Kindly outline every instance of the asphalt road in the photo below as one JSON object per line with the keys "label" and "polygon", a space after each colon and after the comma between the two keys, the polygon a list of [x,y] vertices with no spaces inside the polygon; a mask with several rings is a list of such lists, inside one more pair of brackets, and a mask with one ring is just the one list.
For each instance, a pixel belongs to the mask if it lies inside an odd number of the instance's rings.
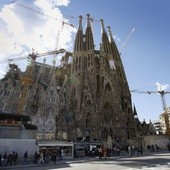
{"label": "asphalt road", "polygon": [[104,159],[100,160],[97,158],[92,158],[94,159],[87,158],[67,161],[63,161],[56,163],[58,164],[42,165],[34,165],[30,164],[21,166],[4,167],[0,168],[0,169],[4,169],[25,170],[31,169],[32,170],[135,170],[139,169],[146,170],[166,170],[170,169],[170,153],[160,153],[158,154],[154,154],[146,156],[140,156],[130,157],[118,158],[120,157],[115,158],[115,157],[104,160]]}

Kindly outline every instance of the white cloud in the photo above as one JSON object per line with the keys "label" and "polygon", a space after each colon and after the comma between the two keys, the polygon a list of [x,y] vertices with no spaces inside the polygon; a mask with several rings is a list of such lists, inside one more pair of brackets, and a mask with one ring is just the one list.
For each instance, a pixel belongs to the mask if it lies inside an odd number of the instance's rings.
{"label": "white cloud", "polygon": [[65,48],[66,50],[70,50],[72,46],[72,35],[76,30],[70,26],[65,24],[62,31],[61,30],[62,21],[70,22],[64,18],[62,13],[59,8],[61,6],[68,6],[70,2],[69,0],[38,0],[32,1],[33,3],[29,1],[18,0],[17,2],[9,4],[3,7],[0,13],[0,61],[5,58],[14,58],[22,56],[30,53],[32,48],[33,48],[40,53],[54,50],[56,43],[58,35],[59,37],[59,48]]}
{"label": "white cloud", "polygon": [[169,86],[168,84],[162,85],[158,82],[156,82],[157,90],[158,91],[166,90],[170,87]]}

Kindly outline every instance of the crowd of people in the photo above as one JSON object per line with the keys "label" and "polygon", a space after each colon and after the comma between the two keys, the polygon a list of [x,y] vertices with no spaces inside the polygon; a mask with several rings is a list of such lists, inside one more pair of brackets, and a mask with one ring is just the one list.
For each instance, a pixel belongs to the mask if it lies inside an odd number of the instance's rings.
{"label": "crowd of people", "polygon": [[0,166],[3,166],[14,165],[18,164],[18,156],[17,152],[13,151],[14,152],[10,152],[8,155],[7,152],[3,152],[5,153],[3,154],[0,153]]}
{"label": "crowd of people", "polygon": [[[49,164],[47,163],[52,162],[55,164],[57,160],[62,160],[62,151],[58,146],[58,148],[54,150],[50,150],[44,149],[40,150],[40,152],[36,152],[34,153],[33,162],[31,163],[36,164]],[[105,147],[99,146],[101,147],[94,147],[91,149],[89,153],[88,153],[87,149],[84,155],[84,156],[88,156],[93,157],[91,158],[97,157],[100,159],[104,158],[104,159],[108,158],[112,156],[118,156],[123,153],[123,149],[115,146],[111,148]],[[18,153],[14,151],[12,152],[8,152],[10,153],[4,152],[2,155],[0,152],[0,166],[9,166],[16,165],[20,163],[22,164],[26,164],[30,163],[30,160],[28,158],[28,151],[25,151],[24,155],[23,155],[22,159],[18,160]],[[124,148],[124,152],[128,153],[129,156],[140,155],[144,154],[143,153],[143,149],[141,146],[137,147],[136,147],[133,145],[129,145]],[[147,148],[146,148],[148,152],[158,152],[160,148],[159,147],[156,143],[155,145],[147,145]]]}
{"label": "crowd of people", "polygon": [[160,148],[159,147],[157,144],[153,144],[151,145],[147,145],[147,151],[150,152],[158,152]]}
{"label": "crowd of people", "polygon": [[42,150],[39,152],[41,153],[35,152],[34,157],[33,164],[47,164],[51,161],[54,163],[56,163],[57,160],[62,160],[62,150],[59,148],[56,149],[58,150],[48,150],[44,149],[46,150]]}
{"label": "crowd of people", "polygon": [[[57,160],[62,160],[62,152],[60,148],[56,149],[58,150],[42,150],[39,152],[36,151],[33,158],[33,164],[48,164],[50,161],[56,163]],[[18,157],[18,153],[14,151],[12,152],[8,152],[10,153],[5,152],[2,155],[0,152],[0,166],[10,166],[20,164],[26,164],[30,163],[31,159],[30,161],[28,154],[28,151],[25,151],[23,157],[19,159]]]}
{"label": "crowd of people", "polygon": [[[120,156],[122,154],[128,154],[129,156],[142,155],[143,155],[143,150],[142,146],[135,147],[134,145],[128,145],[123,148],[115,147],[114,146],[111,150],[111,148],[103,147],[95,148],[97,147],[92,148],[91,152],[90,153],[90,157],[99,157],[99,159],[105,158],[106,159],[107,157],[114,156]],[[160,148],[159,147],[156,143],[155,145],[148,145],[147,147],[147,151],[150,152],[158,152]]]}

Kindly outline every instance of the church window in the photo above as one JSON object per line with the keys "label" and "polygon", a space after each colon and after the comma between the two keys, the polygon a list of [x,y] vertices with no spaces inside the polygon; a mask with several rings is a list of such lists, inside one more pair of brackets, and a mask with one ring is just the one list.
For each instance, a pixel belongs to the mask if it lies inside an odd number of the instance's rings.
{"label": "church window", "polygon": [[4,90],[3,96],[7,95],[6,94],[6,90]]}
{"label": "church window", "polygon": [[90,67],[90,55],[88,55],[88,67]]}
{"label": "church window", "polygon": [[101,92],[100,91],[100,76],[98,75],[96,76],[97,86],[97,93]]}
{"label": "church window", "polygon": [[111,91],[111,88],[109,83],[107,83],[105,87],[105,90],[107,90]]}
{"label": "church window", "polygon": [[84,59],[86,59],[85,63],[86,65],[86,69],[88,67],[87,63],[88,65],[87,60],[87,58]]}
{"label": "church window", "polygon": [[75,97],[76,90],[77,89],[73,88],[73,94]]}
{"label": "church window", "polygon": [[5,83],[4,88],[7,88],[8,87],[8,83]]}
{"label": "church window", "polygon": [[81,61],[81,57],[79,57],[79,67],[80,69]]}
{"label": "church window", "polygon": [[102,75],[102,84],[101,82],[102,85],[102,89],[104,86],[104,77]]}
{"label": "church window", "polygon": [[2,109],[4,105],[2,101],[0,103],[0,109]]}
{"label": "church window", "polygon": [[127,108],[127,103],[125,101],[124,106],[125,104],[125,108]]}
{"label": "church window", "polygon": [[131,109],[129,107],[128,109],[128,113],[131,113]]}
{"label": "church window", "polygon": [[50,92],[50,95],[53,95],[54,93],[54,91],[52,89]]}
{"label": "church window", "polygon": [[76,71],[77,69],[78,61],[78,57],[76,57]]}
{"label": "church window", "polygon": [[93,65],[92,62],[92,53],[91,56],[91,65]]}
{"label": "church window", "polygon": [[4,111],[7,111],[6,105],[4,108]]}

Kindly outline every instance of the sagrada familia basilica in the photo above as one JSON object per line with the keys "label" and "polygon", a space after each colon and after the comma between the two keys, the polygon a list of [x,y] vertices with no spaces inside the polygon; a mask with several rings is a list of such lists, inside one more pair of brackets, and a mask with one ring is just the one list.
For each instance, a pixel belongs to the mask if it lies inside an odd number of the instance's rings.
{"label": "sagrada familia basilica", "polygon": [[[52,66],[44,63],[38,63],[33,57],[30,65],[28,65],[26,71],[22,72],[16,64],[10,64],[10,68],[3,79],[0,80],[0,111],[4,113],[23,114],[31,116],[31,123],[37,126],[39,139],[46,139],[51,140],[55,139],[68,140],[84,140],[89,141],[94,140],[101,140],[105,141],[118,139],[121,140],[125,140],[132,139],[139,135],[139,120],[137,120],[131,101],[131,96],[125,72],[120,54],[114,41],[110,27],[105,28],[103,20],[101,18],[101,41],[99,49],[95,49],[94,39],[90,20],[90,16],[88,13],[85,31],[83,29],[82,16],[79,17],[79,24],[75,39],[73,51],[71,52],[65,52],[62,58],[62,63],[61,67],[56,67],[54,62]],[[72,59],[70,63],[70,58]]]}

